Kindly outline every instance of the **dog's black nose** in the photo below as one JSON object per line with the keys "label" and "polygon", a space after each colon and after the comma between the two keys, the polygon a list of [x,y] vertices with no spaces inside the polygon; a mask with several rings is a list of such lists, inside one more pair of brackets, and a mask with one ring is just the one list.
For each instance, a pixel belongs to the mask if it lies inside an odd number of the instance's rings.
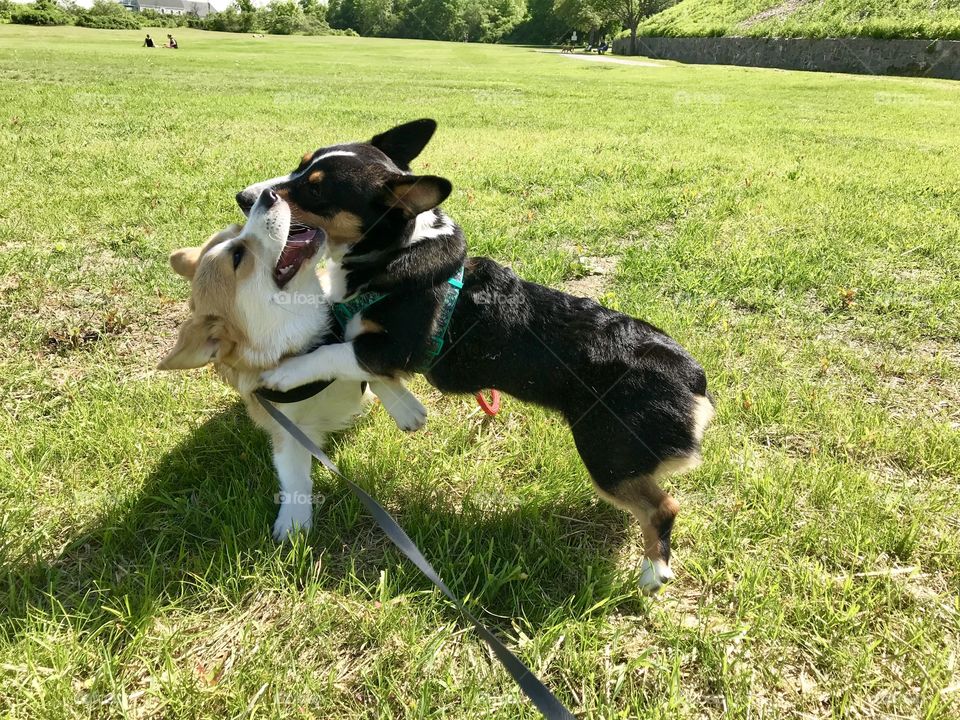
{"label": "dog's black nose", "polygon": [[254,202],[245,195],[245,191],[240,191],[235,195],[235,199],[237,203],[241,210],[246,211],[250,209]]}
{"label": "dog's black nose", "polygon": [[265,189],[262,194],[263,202],[266,207],[270,207],[276,203],[279,198],[277,194],[271,189]]}

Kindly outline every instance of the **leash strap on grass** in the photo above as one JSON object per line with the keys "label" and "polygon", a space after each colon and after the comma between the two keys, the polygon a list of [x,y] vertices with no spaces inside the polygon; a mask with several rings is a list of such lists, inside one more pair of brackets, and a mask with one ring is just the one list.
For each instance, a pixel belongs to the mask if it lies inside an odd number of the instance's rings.
{"label": "leash strap on grass", "polygon": [[386,535],[411,562],[438,588],[451,600],[463,616],[472,623],[476,630],[491,648],[521,689],[548,720],[576,720],[574,716],[526,666],[490,631],[465,608],[457,596],[452,593],[404,530],[376,500],[342,474],[336,465],[305,433],[284,414],[257,392],[257,399],[266,411],[294,438],[331,472],[342,480],[363,504]]}

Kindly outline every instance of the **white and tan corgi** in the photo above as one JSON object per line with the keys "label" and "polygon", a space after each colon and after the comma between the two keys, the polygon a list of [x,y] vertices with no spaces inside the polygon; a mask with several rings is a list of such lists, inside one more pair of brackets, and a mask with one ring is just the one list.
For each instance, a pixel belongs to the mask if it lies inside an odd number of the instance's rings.
{"label": "white and tan corgi", "polygon": [[[190,369],[212,363],[218,374],[241,394],[250,417],[271,436],[274,464],[279,477],[281,506],[272,531],[276,540],[286,540],[296,529],[308,530],[312,523],[312,500],[311,456],[264,411],[253,396],[262,373],[288,358],[337,339],[316,263],[325,240],[324,231],[290,226],[290,207],[269,189],[255,202],[245,226],[232,225],[210,237],[204,245],[175,251],[169,259],[174,271],[191,281],[190,316],[180,327],[176,345],[160,362],[160,369]],[[328,433],[347,428],[363,411],[368,394],[359,381],[336,380],[305,400],[283,402],[282,411],[320,446]],[[378,379],[370,385],[401,429],[414,431],[425,423],[426,410],[399,381]]]}

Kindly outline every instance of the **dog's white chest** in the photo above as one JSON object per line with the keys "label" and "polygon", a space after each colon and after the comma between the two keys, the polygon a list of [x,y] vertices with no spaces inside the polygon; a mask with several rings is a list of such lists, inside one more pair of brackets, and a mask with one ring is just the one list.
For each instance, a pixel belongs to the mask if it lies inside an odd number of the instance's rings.
{"label": "dog's white chest", "polygon": [[346,295],[346,285],[347,273],[342,267],[340,262],[332,259],[327,259],[326,271],[321,277],[321,284],[324,292],[331,303],[342,302]]}

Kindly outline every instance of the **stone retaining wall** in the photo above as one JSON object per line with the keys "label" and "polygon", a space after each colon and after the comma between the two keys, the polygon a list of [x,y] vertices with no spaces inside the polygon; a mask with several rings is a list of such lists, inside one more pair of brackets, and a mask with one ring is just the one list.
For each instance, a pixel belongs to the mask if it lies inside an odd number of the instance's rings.
{"label": "stone retaining wall", "polygon": [[[698,64],[718,64],[848,73],[902,75],[960,79],[960,41],[857,38],[831,39],[714,37],[702,38],[638,37],[637,54],[649,57]],[[629,54],[630,38],[620,38],[614,41],[613,49],[616,54]]]}

